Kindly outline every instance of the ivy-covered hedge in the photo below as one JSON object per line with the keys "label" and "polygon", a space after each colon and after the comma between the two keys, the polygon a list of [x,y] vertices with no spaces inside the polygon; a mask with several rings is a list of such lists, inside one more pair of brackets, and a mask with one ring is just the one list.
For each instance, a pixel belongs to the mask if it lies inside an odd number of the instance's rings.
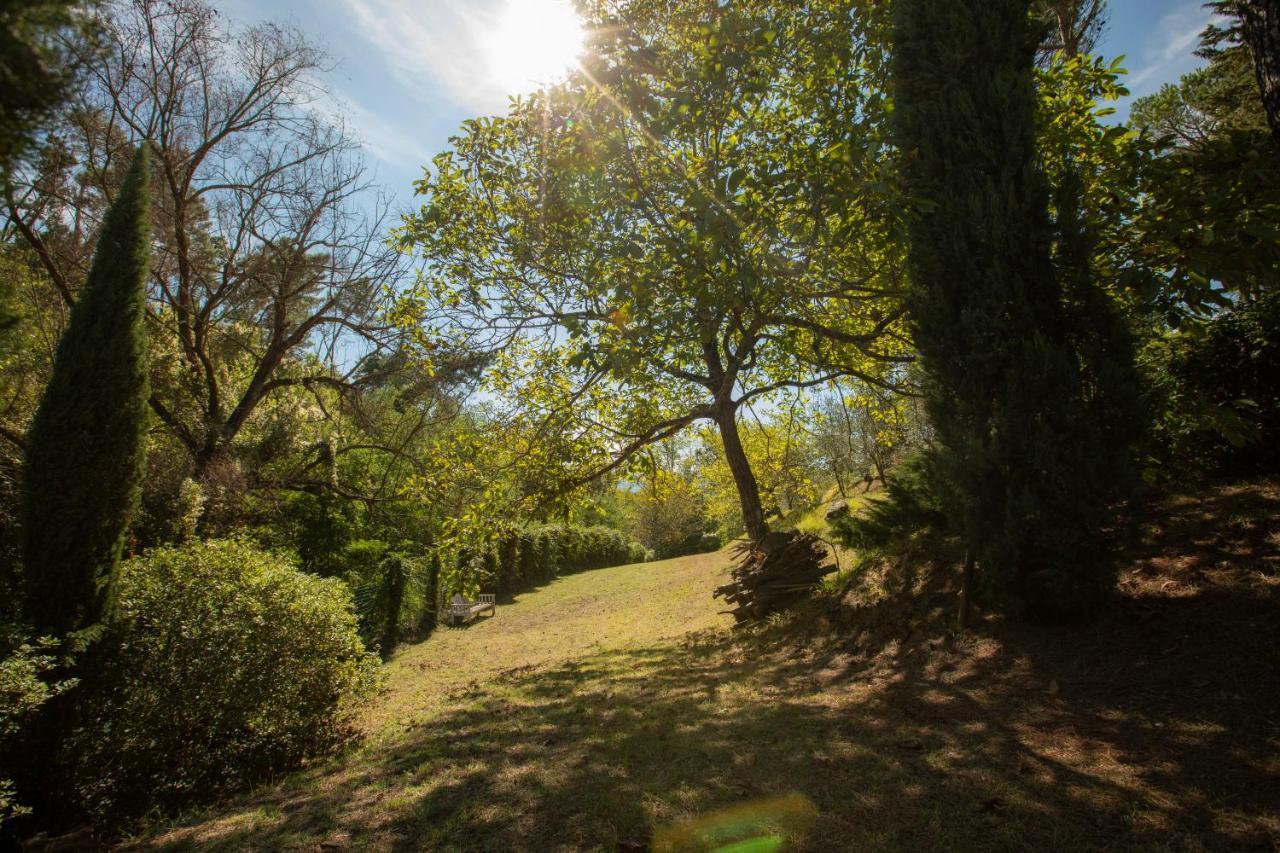
{"label": "ivy-covered hedge", "polygon": [[369,559],[360,571],[351,570],[345,578],[353,591],[361,636],[369,648],[377,648],[385,661],[402,641],[425,638],[434,628],[441,603],[439,585],[441,570],[440,554],[436,553],[413,557],[404,554],[386,552],[380,559]]}
{"label": "ivy-covered hedge", "polygon": [[612,528],[550,525],[537,528],[507,528],[475,543],[434,549],[429,554],[412,557],[394,552],[369,549],[351,564],[343,577],[354,592],[361,635],[369,647],[379,649],[384,659],[390,656],[399,642],[425,637],[434,628],[442,605],[458,591],[472,598],[479,593],[507,594],[529,589],[564,574],[650,560],[653,555],[639,543]]}
{"label": "ivy-covered hedge", "polygon": [[539,528],[527,529],[512,528],[500,531],[486,541],[460,547],[453,553],[442,558],[444,569],[441,586],[445,597],[461,592],[470,596],[483,592],[501,595],[525,590],[565,574],[649,560],[653,556],[644,546],[613,528],[548,525]]}
{"label": "ivy-covered hedge", "polygon": [[435,627],[435,620],[440,608],[440,557],[436,553],[423,557],[409,557],[400,553],[387,553],[359,583],[352,584],[355,591],[356,611],[360,617],[360,634],[369,648],[377,648],[385,661],[403,640],[425,638]]}

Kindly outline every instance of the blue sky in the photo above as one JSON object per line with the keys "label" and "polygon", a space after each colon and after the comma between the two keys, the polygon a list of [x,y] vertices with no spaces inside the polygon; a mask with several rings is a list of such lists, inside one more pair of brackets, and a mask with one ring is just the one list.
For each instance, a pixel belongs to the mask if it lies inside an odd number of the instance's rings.
{"label": "blue sky", "polygon": [[[405,204],[412,200],[412,184],[435,153],[447,147],[447,140],[465,118],[503,111],[507,94],[486,70],[493,58],[493,32],[500,30],[510,5],[534,0],[211,0],[232,21],[280,20],[297,26],[326,48],[336,65],[327,81],[364,145],[385,191]],[[1110,0],[1110,22],[1100,49],[1105,56],[1127,55],[1128,84],[1135,96],[1147,94],[1200,64],[1193,55],[1199,33],[1210,17],[1199,0]]]}

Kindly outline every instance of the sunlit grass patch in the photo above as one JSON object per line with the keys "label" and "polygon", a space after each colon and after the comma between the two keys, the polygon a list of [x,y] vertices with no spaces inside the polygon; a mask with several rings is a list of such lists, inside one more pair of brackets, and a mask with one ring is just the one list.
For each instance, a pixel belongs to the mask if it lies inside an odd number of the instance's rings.
{"label": "sunlit grass patch", "polygon": [[[1274,697],[1273,638],[1275,586],[1249,585],[1218,565],[1225,559],[1248,559],[1254,528],[1239,524],[1232,540],[1209,545],[1200,588],[1248,598],[1237,626],[1221,624],[1221,605],[1159,590],[1165,578],[1149,577],[1102,622],[1085,628],[1027,628],[994,620],[964,638],[953,635],[950,610],[937,614],[928,571],[908,582],[869,574],[866,589],[779,620],[774,629],[730,633],[709,594],[727,559],[722,553],[564,578],[499,609],[499,617],[402,652],[389,668],[400,682],[367,721],[379,733],[362,748],[146,843],[164,849],[260,850],[315,849],[332,835],[351,850],[656,850],[669,832],[747,813],[756,805],[799,793],[816,809],[811,829],[734,824],[743,833],[710,839],[722,846],[781,838],[788,850],[948,851],[1266,849],[1278,836],[1280,808],[1266,793],[1278,766],[1260,724]],[[1218,527],[1216,511],[1203,502],[1180,504],[1134,563],[1190,572],[1177,558]],[[1126,615],[1132,607],[1168,607],[1168,617]],[[1260,520],[1277,505],[1270,493],[1257,493]],[[1222,501],[1235,514],[1250,514],[1228,493]]]}

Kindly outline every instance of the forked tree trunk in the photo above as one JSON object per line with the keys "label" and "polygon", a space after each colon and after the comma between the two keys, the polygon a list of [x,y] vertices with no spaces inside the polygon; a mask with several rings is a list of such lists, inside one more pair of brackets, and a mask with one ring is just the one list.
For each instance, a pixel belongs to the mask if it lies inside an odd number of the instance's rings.
{"label": "forked tree trunk", "polygon": [[763,541],[769,531],[764,515],[757,482],[739,436],[736,418],[736,409],[731,406],[724,406],[717,412],[715,420],[721,436],[727,464],[734,478],[740,500],[745,530],[749,538],[755,542]]}

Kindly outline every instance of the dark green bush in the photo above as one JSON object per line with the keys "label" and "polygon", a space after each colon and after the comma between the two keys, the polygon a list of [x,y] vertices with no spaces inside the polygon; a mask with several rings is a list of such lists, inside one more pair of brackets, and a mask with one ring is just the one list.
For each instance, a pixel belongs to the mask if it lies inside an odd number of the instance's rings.
{"label": "dark green bush", "polygon": [[540,580],[545,582],[555,578],[564,570],[562,541],[555,535],[555,528],[548,527],[540,530],[538,534],[543,543],[543,560],[540,575]]}
{"label": "dark green bush", "polygon": [[379,567],[380,577],[377,589],[375,608],[380,617],[381,625],[378,646],[381,657],[385,660],[389,658],[399,643],[401,632],[401,623],[407,580],[407,573],[404,560],[396,555],[389,555],[384,558]]}
{"label": "dark green bush", "polygon": [[628,563],[637,563],[646,562],[654,559],[654,555],[652,551],[639,542],[631,542],[628,547]]}
{"label": "dark green bush", "polygon": [[1157,415],[1151,450],[1152,474],[1181,478],[1190,473],[1245,475],[1280,471],[1280,291],[1264,294],[1201,325],[1190,326],[1150,343],[1142,358]]}
{"label": "dark green bush", "polygon": [[709,553],[720,549],[723,545],[720,535],[714,532],[702,532],[698,531],[691,534],[684,538],[667,543],[665,547],[656,553],[657,559],[670,559],[695,554]]}
{"label": "dark green bush", "polygon": [[478,578],[482,587],[486,589],[494,589],[499,581],[498,569],[499,565],[499,553],[496,543],[491,541],[486,543],[479,548]]}
{"label": "dark green bush", "polygon": [[581,531],[571,527],[558,525],[550,528],[553,539],[556,543],[559,556],[558,565],[558,574],[564,574],[575,572],[582,568],[584,555],[586,548]]}
{"label": "dark green bush", "polygon": [[425,637],[434,629],[438,600],[441,560],[438,551],[426,557],[411,557],[401,554],[387,554],[363,582],[354,587],[354,599],[359,619],[360,635],[370,647],[376,646],[384,660],[389,658],[399,643],[405,640]]}
{"label": "dark green bush", "polygon": [[[11,779],[5,778],[7,770],[11,772],[20,764],[28,764],[32,758],[25,746],[37,723],[38,710],[53,697],[75,685],[74,679],[58,678],[58,673],[67,669],[60,655],[60,644],[48,638],[32,642],[22,642],[16,637],[0,636],[0,830],[7,823],[28,813],[29,809],[20,802]],[[0,845],[4,835],[0,834]]]}
{"label": "dark green bush", "polygon": [[147,452],[147,460],[140,505],[131,532],[136,547],[147,548],[184,542],[195,538],[207,498],[201,485],[192,479],[190,458],[185,449],[165,439],[153,436]]}
{"label": "dark green bush", "polygon": [[378,662],[361,644],[347,586],[338,580],[317,578],[297,570],[288,560],[242,541],[211,541],[157,550],[122,565],[112,617],[83,706],[86,712],[67,749],[85,808],[98,820],[111,823],[155,809],[168,811],[211,799],[245,784],[300,765],[304,760],[327,753],[350,736],[353,709],[376,689]]}
{"label": "dark green bush", "polygon": [[302,568],[307,572],[324,577],[342,576],[347,566],[345,558],[349,547],[356,543],[356,507],[352,502],[337,500],[329,495],[298,494],[289,500],[284,509],[284,526],[289,532],[289,542],[296,551]]}
{"label": "dark green bush", "polygon": [[417,616],[418,630],[419,635],[425,637],[436,627],[440,601],[439,593],[441,580],[442,566],[442,559],[438,549],[432,552],[426,563],[426,573],[422,587],[422,598],[420,610]]}
{"label": "dark green bush", "polygon": [[517,564],[518,562],[517,581],[521,586],[529,586],[535,584],[539,581],[538,573],[539,561],[537,546],[537,537],[533,532],[521,530],[517,535],[518,543]]}
{"label": "dark green bush", "polygon": [[943,512],[935,458],[929,452],[919,452],[909,456],[891,472],[885,492],[871,500],[863,512],[838,518],[832,524],[834,532],[850,547],[858,550],[879,552],[893,549],[921,531],[946,529],[946,520]]}
{"label": "dark green bush", "polygon": [[520,535],[519,531],[513,529],[503,531],[499,536],[497,544],[498,558],[498,569],[495,587],[502,592],[519,588],[521,580],[520,575]]}
{"label": "dark green bush", "polygon": [[442,573],[440,577],[440,587],[441,599],[446,601],[455,594],[461,594],[472,597],[479,592],[479,551],[471,545],[464,545],[438,551],[442,561]]}
{"label": "dark green bush", "polygon": [[23,589],[20,552],[21,534],[19,523],[21,509],[20,464],[11,458],[0,457],[0,624],[16,624],[22,621],[22,607],[25,597]]}
{"label": "dark green bush", "polygon": [[341,576],[355,589],[376,576],[383,560],[391,550],[391,545],[385,541],[373,539],[360,539],[348,543],[336,562],[341,568]]}

